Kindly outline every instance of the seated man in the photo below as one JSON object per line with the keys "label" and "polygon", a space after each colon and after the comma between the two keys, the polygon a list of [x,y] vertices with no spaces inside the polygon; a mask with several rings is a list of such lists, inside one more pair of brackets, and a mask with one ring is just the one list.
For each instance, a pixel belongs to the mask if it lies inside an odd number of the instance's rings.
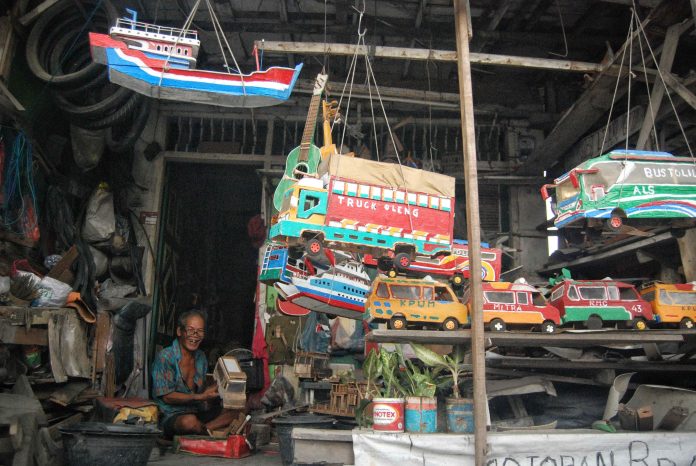
{"label": "seated man", "polygon": [[152,388],[153,396],[161,412],[160,425],[166,437],[170,439],[173,435],[190,434],[205,434],[210,431],[228,426],[236,417],[234,411],[222,409],[216,383],[205,388],[205,381],[208,364],[205,354],[199,348],[205,333],[205,317],[200,311],[191,310],[181,314],[178,319],[177,336],[172,345],[159,352],[154,361],[152,371]]}

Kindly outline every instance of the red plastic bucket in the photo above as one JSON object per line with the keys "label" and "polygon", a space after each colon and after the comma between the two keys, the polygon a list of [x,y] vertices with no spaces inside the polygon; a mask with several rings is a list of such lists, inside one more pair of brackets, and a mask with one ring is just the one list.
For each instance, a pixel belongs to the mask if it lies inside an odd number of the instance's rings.
{"label": "red plastic bucket", "polygon": [[384,432],[404,432],[404,398],[375,398],[373,401],[373,430]]}

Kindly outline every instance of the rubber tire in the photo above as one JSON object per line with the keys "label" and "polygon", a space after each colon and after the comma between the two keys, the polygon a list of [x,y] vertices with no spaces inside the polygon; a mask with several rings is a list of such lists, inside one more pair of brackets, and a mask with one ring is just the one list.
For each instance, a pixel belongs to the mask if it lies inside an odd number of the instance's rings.
{"label": "rubber tire", "polygon": [[389,328],[392,330],[406,330],[408,322],[407,321],[403,316],[393,316],[389,321]]}
{"label": "rubber tire", "polygon": [[315,238],[309,238],[305,243],[304,247],[306,254],[310,257],[315,258],[322,254],[323,250],[323,245],[321,241]]}
{"label": "rubber tire", "polygon": [[70,117],[81,119],[97,119],[105,114],[109,114],[120,108],[132,95],[133,91],[119,86],[113,93],[102,100],[94,104],[82,106],[76,105],[72,103],[61,94],[55,94],[56,104]]}
{"label": "rubber tire", "polygon": [[113,113],[99,120],[87,120],[75,122],[75,124],[86,129],[101,129],[113,126],[126,120],[135,109],[139,103],[144,97],[140,94],[133,92],[130,97],[122,107]]}
{"label": "rubber tire", "polygon": [[688,317],[685,317],[680,321],[679,326],[680,329],[688,329],[690,330],[695,328],[694,320]]}
{"label": "rubber tire", "polygon": [[[76,72],[58,76],[49,74],[44,67],[39,58],[39,46],[42,42],[42,37],[46,27],[54,24],[53,20],[69,8],[74,7],[74,0],[61,0],[61,1],[43,13],[36,22],[32,28],[26,43],[26,57],[28,66],[34,75],[39,79],[55,87],[68,88],[73,87],[93,78],[100,70],[102,65],[94,62],[82,69]],[[113,24],[118,15],[116,10],[110,0],[103,0],[100,7],[106,12],[107,24]],[[96,5],[90,5],[86,8],[90,11]]]}
{"label": "rubber tire", "polygon": [[452,276],[451,281],[451,282],[453,286],[459,286],[463,285],[464,281],[464,277],[463,274],[457,273]]}
{"label": "rubber tire", "polygon": [[649,329],[647,323],[645,319],[638,317],[640,318],[636,318],[631,321],[631,328],[635,330],[642,331]]}
{"label": "rubber tire", "polygon": [[492,332],[502,332],[506,331],[507,328],[505,323],[502,319],[498,318],[494,318],[496,319],[491,320],[489,324],[489,330]]}
{"label": "rubber tire", "polygon": [[457,320],[455,318],[449,317],[443,321],[441,325],[441,329],[444,331],[455,331],[459,329],[459,324]]}
{"label": "rubber tire", "polygon": [[112,129],[107,130],[106,143],[110,150],[117,153],[124,152],[132,149],[143,130],[147,122],[150,113],[151,99],[145,98],[141,105],[135,118],[131,126],[124,136],[119,140],[112,139]]}
{"label": "rubber tire", "polygon": [[401,252],[395,255],[393,260],[394,266],[397,270],[403,271],[407,271],[409,266],[410,266],[411,262],[410,256],[406,253]]}
{"label": "rubber tire", "polygon": [[596,315],[591,315],[585,322],[585,328],[591,330],[598,330],[602,328],[603,328],[603,321],[600,317]]}
{"label": "rubber tire", "polygon": [[557,328],[556,323],[550,320],[548,320],[543,322],[541,328],[541,332],[544,333],[551,334],[556,333]]}

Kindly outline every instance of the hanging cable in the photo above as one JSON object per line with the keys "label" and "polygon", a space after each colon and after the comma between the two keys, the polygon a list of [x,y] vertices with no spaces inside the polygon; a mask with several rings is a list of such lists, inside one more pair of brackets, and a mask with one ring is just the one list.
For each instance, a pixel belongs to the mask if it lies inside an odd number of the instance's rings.
{"label": "hanging cable", "polygon": [[555,0],[559,18],[564,41],[565,50],[565,54],[560,54],[552,52],[547,52],[551,55],[557,56],[559,57],[566,58],[569,52],[567,38],[565,29],[561,9],[558,0]]}
{"label": "hanging cable", "polygon": [[626,132],[625,149],[629,150],[630,122],[631,94],[631,83],[633,75],[632,66],[633,44],[633,37],[634,19],[638,16],[635,14],[635,10],[632,10],[632,14],[630,26],[629,30],[630,38],[630,42],[629,63],[627,73],[628,80],[627,93],[627,103],[626,126]]}
{"label": "hanging cable", "polygon": [[[655,110],[653,106],[650,89],[646,66],[646,62],[643,47],[643,43],[642,38],[640,34],[638,34],[638,42],[641,56],[641,60],[643,67],[644,79],[646,87],[646,94],[648,97],[648,109],[650,114],[652,130],[652,133],[654,137],[654,146],[657,151],[660,150],[655,121],[656,117]],[[630,113],[630,106],[629,111]]]}
{"label": "hanging cable", "polygon": [[[625,60],[626,52],[626,47],[624,47],[621,62],[619,66],[619,71],[617,76],[614,90],[605,128],[605,129],[599,154],[597,155],[602,155],[604,152],[604,148],[606,141],[614,105],[616,100],[616,96],[618,91],[619,84],[623,69],[623,65]],[[629,30],[626,40],[628,42],[631,35],[631,31]]]}

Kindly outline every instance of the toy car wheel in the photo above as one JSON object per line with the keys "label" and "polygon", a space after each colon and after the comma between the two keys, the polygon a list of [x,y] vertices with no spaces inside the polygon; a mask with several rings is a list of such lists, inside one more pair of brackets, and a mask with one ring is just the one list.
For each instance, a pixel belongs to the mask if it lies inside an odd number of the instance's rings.
{"label": "toy car wheel", "polygon": [[394,264],[396,268],[403,271],[407,270],[410,265],[411,261],[410,256],[405,253],[397,253],[394,258]]}
{"label": "toy car wheel", "polygon": [[556,329],[556,324],[552,321],[548,320],[543,322],[541,329],[543,333],[555,333]]}
{"label": "toy car wheel", "polygon": [[695,327],[694,321],[690,318],[686,317],[681,320],[679,327],[682,329],[694,329]]}
{"label": "toy car wheel", "polygon": [[311,257],[315,257],[321,254],[323,250],[322,242],[315,238],[313,238],[306,241],[305,246],[305,250],[307,254]]}
{"label": "toy car wheel", "polygon": [[585,323],[585,327],[588,329],[593,330],[598,330],[602,328],[603,326],[603,322],[602,320],[599,316],[593,315],[589,317]]}
{"label": "toy car wheel", "polygon": [[387,276],[390,278],[395,278],[397,277],[397,273],[396,269],[392,268],[387,271]]}
{"label": "toy car wheel", "polygon": [[620,230],[623,225],[623,218],[618,215],[614,214],[612,214],[607,223],[610,229],[614,230],[615,231]]}
{"label": "toy car wheel", "polygon": [[462,274],[458,274],[458,273],[454,275],[453,275],[451,279],[451,283],[456,286],[460,286],[463,284],[464,280],[464,278]]}
{"label": "toy car wheel", "polygon": [[446,320],[442,323],[442,330],[447,331],[453,331],[458,329],[459,325],[458,321],[454,318],[449,317],[451,318],[444,319]]}
{"label": "toy car wheel", "polygon": [[646,330],[648,327],[647,322],[642,318],[637,318],[633,320],[632,324],[632,328],[636,330],[641,330],[639,331]]}
{"label": "toy car wheel", "polygon": [[489,327],[490,331],[497,332],[502,332],[506,330],[506,325],[504,321],[501,319],[497,318],[495,319],[494,319],[490,322]]}
{"label": "toy car wheel", "polygon": [[399,316],[395,316],[390,319],[389,324],[390,329],[395,330],[405,330],[407,327],[407,320],[403,317]]}

